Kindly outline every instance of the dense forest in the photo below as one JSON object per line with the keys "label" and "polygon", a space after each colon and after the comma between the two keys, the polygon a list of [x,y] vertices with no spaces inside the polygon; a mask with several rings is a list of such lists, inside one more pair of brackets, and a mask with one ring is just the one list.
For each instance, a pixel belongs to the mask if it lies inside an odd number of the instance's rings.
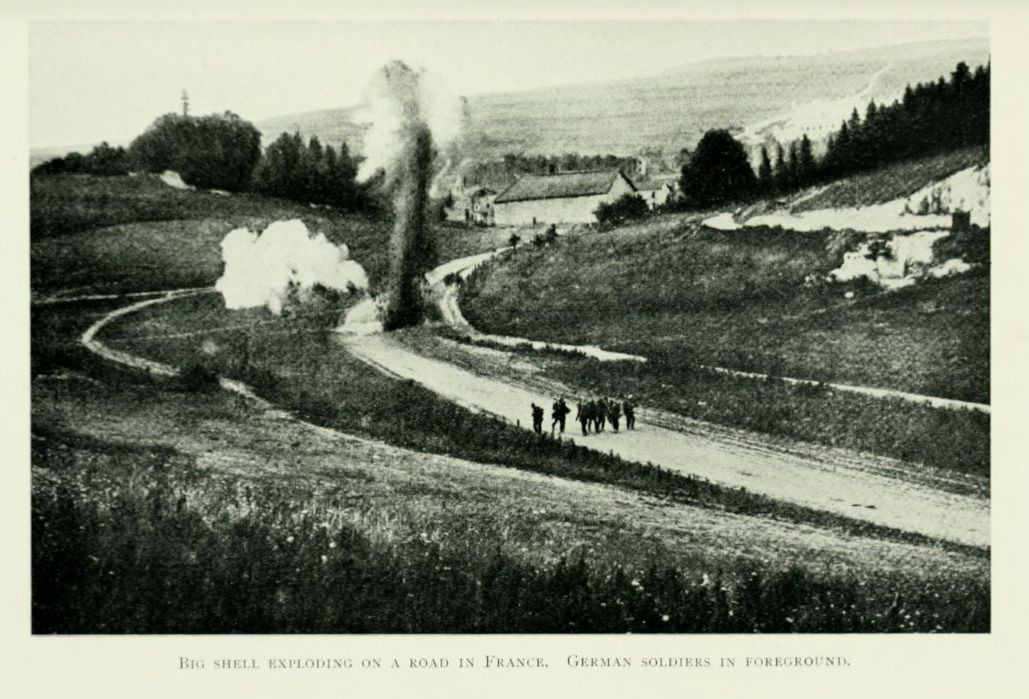
{"label": "dense forest", "polygon": [[766,148],[762,148],[757,174],[762,191],[786,191],[802,186],[835,179],[903,160],[931,155],[965,146],[990,144],[990,65],[979,66],[974,72],[962,61],[956,67],[948,80],[942,76],[936,81],[907,87],[902,98],[890,104],[868,103],[863,119],[856,109],[827,140],[825,156],[816,160],[811,142],[806,135],[784,147],[778,145],[773,162]]}

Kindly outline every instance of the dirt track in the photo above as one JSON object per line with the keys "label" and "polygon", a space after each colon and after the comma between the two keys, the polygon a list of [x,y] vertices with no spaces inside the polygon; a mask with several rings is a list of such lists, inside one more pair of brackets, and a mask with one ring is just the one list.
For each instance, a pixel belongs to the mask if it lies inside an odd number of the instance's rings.
{"label": "dirt track", "polygon": [[[687,432],[660,426],[676,423],[668,414],[642,411],[638,431],[616,434],[609,432],[578,439],[594,449],[612,452],[628,460],[652,463],[673,470],[703,477],[712,481],[763,493],[771,497],[925,535],[988,548],[990,543],[989,498],[946,492],[908,479],[891,477],[860,465],[860,454],[840,461],[782,452],[773,442],[755,434],[742,441],[734,430],[711,428]],[[412,380],[469,409],[491,413],[529,430],[531,402],[549,407],[555,397],[508,380],[479,375],[445,361],[422,356],[387,335],[341,336],[342,344],[357,357],[388,374]],[[472,330],[459,310],[455,287],[443,287],[441,280],[447,273],[466,273],[492,255],[484,254],[447,263],[428,275],[429,281],[442,288],[440,305],[445,321],[464,331]],[[578,426],[569,420],[569,437]]]}
{"label": "dirt track", "polygon": [[[719,437],[717,429],[707,434],[687,434],[656,426],[647,411],[640,411],[638,430],[616,434],[609,431],[578,440],[594,449],[611,452],[631,461],[651,462],[662,467],[768,495],[775,498],[929,536],[984,547],[989,545],[989,502],[984,498],[953,494],[900,479],[886,477],[844,465],[838,465],[761,448],[757,435],[749,444]],[[358,358],[393,376],[412,380],[469,409],[491,413],[530,430],[531,426],[529,407],[532,401],[549,407],[554,397],[497,379],[481,376],[451,364],[419,355],[385,334],[358,337],[341,336],[342,344]],[[569,421],[568,437],[578,426]]]}
{"label": "dirt track", "polygon": [[[641,411],[638,431],[593,435],[582,440],[592,448],[611,452],[631,461],[654,463],[665,468],[706,478],[712,481],[759,492],[775,498],[937,538],[984,547],[989,547],[989,499],[947,492],[902,478],[893,478],[859,466],[859,455],[842,463],[801,455],[784,453],[771,441],[754,434],[744,441],[736,438],[735,431],[712,428],[687,432],[658,425],[669,424],[666,415]],[[356,336],[340,335],[340,342],[357,357],[380,370],[397,377],[412,380],[468,409],[492,413],[529,430],[529,405],[534,402],[548,406],[554,397],[507,380],[479,375],[450,363],[418,354],[386,334]],[[174,373],[176,369],[111,350],[94,338],[108,321],[155,303],[198,292],[185,289],[130,305],[104,317],[82,335],[84,345],[108,359],[157,373]],[[248,395],[249,391],[239,383],[222,379],[223,388]],[[575,425],[569,422],[569,437]]]}

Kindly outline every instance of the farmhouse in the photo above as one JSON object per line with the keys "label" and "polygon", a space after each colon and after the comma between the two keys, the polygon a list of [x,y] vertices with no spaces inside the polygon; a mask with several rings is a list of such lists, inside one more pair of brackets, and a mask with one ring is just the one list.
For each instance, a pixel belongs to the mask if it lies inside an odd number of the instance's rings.
{"label": "farmhouse", "polygon": [[445,209],[446,218],[450,221],[487,226],[494,225],[493,217],[494,213],[493,202],[496,197],[497,192],[485,187],[475,187],[470,189],[461,189],[451,193],[453,204]]}
{"label": "farmhouse", "polygon": [[598,172],[574,172],[546,175],[525,175],[494,199],[494,220],[497,225],[529,225],[559,223],[589,223],[597,221],[594,212],[601,203],[611,202],[626,194],[636,192],[636,187],[621,171],[602,171]]}
{"label": "farmhouse", "polygon": [[667,203],[675,194],[677,190],[675,179],[666,177],[657,178],[637,179],[635,185],[641,198],[647,203],[648,207],[652,210]]}

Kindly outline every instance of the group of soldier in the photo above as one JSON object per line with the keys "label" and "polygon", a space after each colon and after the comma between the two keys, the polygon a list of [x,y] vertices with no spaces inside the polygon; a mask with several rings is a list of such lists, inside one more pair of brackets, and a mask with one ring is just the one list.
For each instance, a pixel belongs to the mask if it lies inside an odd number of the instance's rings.
{"label": "group of soldier", "polygon": [[[635,429],[635,416],[636,404],[633,396],[628,396],[619,401],[603,397],[580,400],[577,404],[576,421],[580,423],[583,436],[588,435],[591,430],[595,433],[603,432],[609,423],[614,432],[618,432],[623,415],[626,429],[631,430]],[[564,434],[567,417],[571,411],[563,396],[554,402],[551,411],[551,434],[557,433]],[[532,403],[531,408],[532,412],[533,428],[536,433],[542,434],[545,412],[543,407]]]}

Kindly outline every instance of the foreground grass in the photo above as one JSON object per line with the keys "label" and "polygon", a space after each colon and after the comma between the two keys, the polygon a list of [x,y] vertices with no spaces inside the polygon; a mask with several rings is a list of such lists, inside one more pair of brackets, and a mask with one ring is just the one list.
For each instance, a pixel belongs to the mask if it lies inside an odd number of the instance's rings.
{"label": "foreground grass", "polygon": [[[65,175],[33,177],[31,184],[31,277],[33,290],[44,292],[68,289],[127,292],[214,285],[222,270],[220,242],[231,229],[242,226],[259,231],[275,220],[302,219],[311,231],[323,233],[335,243],[347,243],[351,256],[366,269],[374,290],[385,280],[388,268],[388,242],[391,226],[388,218],[345,213],[325,207],[315,209],[291,202],[244,194],[216,195],[208,192],[176,190],[150,177],[98,177]],[[439,226],[434,230],[440,257],[444,260],[482,252],[505,244],[509,233],[492,229]]]}
{"label": "foreground grass", "polygon": [[504,553],[500,546],[452,549],[428,539],[380,537],[337,517],[348,495],[342,488],[292,488],[280,479],[223,478],[200,470],[174,449],[132,446],[47,430],[33,445],[33,632],[38,633],[108,633],[659,632],[755,632],[988,631],[989,625],[988,582],[942,577],[932,581],[900,576],[816,575],[805,570],[709,572],[655,564],[643,569],[602,563],[574,555],[546,565],[532,565]]}

